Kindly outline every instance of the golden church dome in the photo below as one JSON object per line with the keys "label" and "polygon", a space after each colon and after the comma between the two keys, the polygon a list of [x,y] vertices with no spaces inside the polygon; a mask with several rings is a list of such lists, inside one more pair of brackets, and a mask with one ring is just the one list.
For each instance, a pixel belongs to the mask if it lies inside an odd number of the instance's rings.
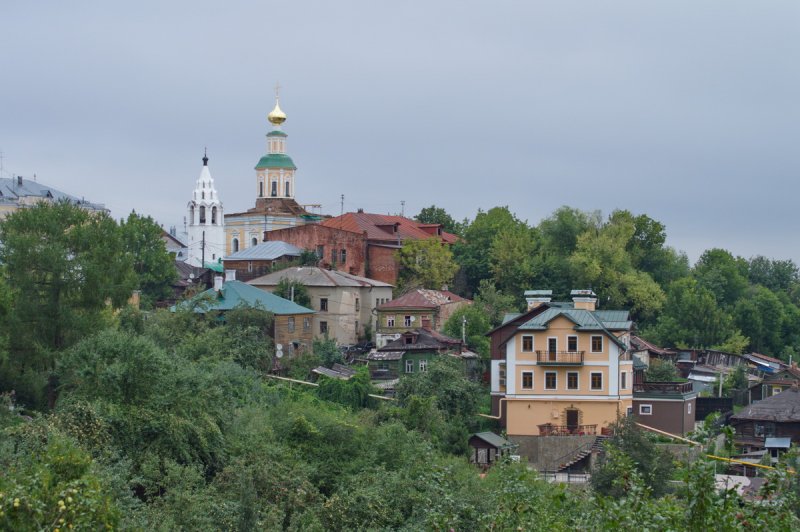
{"label": "golden church dome", "polygon": [[286,115],[281,109],[277,100],[274,108],[268,115],[268,119],[270,123],[277,126],[281,124],[286,121]]}

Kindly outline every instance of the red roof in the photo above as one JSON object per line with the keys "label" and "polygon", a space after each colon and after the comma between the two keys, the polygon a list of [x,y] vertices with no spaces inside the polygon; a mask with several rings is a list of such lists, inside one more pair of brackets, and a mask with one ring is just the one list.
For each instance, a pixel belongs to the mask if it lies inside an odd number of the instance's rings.
{"label": "red roof", "polygon": [[771,362],[778,364],[782,366],[788,365],[784,362],[778,359],[769,356],[754,352],[752,352],[751,355],[752,356]]}
{"label": "red roof", "polygon": [[361,234],[366,232],[368,240],[381,240],[391,242],[403,241],[407,239],[416,240],[440,237],[443,242],[453,243],[459,240],[457,236],[443,231],[438,235],[439,224],[424,224],[411,219],[400,216],[385,215],[359,212],[351,212],[320,222],[324,226],[354,232]]}
{"label": "red roof", "polygon": [[461,301],[469,302],[469,301],[449,291],[443,290],[415,289],[393,300],[378,306],[378,310],[397,308],[437,308],[444,304]]}

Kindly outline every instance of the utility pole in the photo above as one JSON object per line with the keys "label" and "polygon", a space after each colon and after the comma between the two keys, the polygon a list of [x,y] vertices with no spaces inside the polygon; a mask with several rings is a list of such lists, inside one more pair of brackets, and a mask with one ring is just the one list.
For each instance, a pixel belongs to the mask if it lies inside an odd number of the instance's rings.
{"label": "utility pole", "polygon": [[466,343],[466,325],[467,321],[466,316],[462,316],[462,348]]}
{"label": "utility pole", "polygon": [[202,232],[201,251],[201,267],[205,267],[205,231]]}

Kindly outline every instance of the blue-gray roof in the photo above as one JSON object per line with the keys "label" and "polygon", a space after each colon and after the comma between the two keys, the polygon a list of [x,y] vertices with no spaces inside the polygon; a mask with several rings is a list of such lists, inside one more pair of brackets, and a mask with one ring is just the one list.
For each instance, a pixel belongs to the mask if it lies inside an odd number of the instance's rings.
{"label": "blue-gray roof", "polygon": [[67,201],[90,211],[107,211],[104,205],[87,201],[84,199],[73,196],[33,180],[18,178],[0,178],[0,203],[18,203],[21,198],[29,197],[38,198],[54,201]]}
{"label": "blue-gray roof", "polygon": [[[628,311],[590,311],[582,309],[568,308],[555,308],[551,307],[527,321],[518,328],[522,330],[546,330],[550,322],[561,315],[576,324],[574,328],[577,331],[597,331],[605,333],[622,348],[627,349],[614,335],[610,333],[610,329],[620,330],[629,329],[632,324],[628,318]],[[612,318],[618,321],[605,322],[603,318]]]}
{"label": "blue-gray roof", "polygon": [[183,307],[207,299],[207,304],[196,307],[195,311],[202,313],[209,311],[223,311],[230,310],[243,305],[253,307],[262,308],[277,315],[313,314],[315,311],[278,296],[242,282],[233,280],[225,282],[218,293],[212,288],[196,296],[189,302],[182,302]]}
{"label": "blue-gray roof", "polygon": [[503,316],[502,323],[503,325],[521,316],[521,313],[507,313]]}
{"label": "blue-gray roof", "polygon": [[239,251],[223,258],[223,260],[274,260],[284,256],[300,256],[303,250],[291,244],[280,241],[268,241]]}

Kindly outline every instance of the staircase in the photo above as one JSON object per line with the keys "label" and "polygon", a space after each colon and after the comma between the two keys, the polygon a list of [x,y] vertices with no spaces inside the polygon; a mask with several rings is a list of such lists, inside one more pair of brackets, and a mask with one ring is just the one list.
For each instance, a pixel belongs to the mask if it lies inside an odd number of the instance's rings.
{"label": "staircase", "polygon": [[[602,436],[596,436],[593,442],[580,447],[577,451],[558,460],[559,464],[555,471],[556,472],[560,472],[568,469],[580,462],[592,454],[602,452],[604,451],[604,442],[608,440],[609,436]],[[561,460],[566,457],[566,460]]]}

